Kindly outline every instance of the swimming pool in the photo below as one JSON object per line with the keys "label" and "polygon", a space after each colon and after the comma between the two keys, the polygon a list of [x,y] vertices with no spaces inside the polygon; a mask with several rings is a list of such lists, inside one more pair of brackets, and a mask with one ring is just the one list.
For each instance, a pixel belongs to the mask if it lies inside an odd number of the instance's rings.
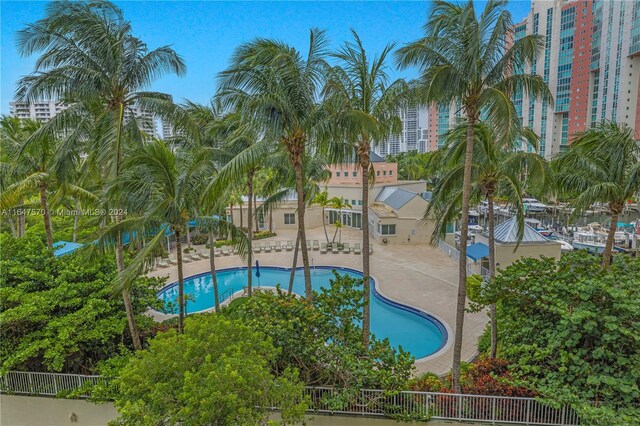
{"label": "swimming pool", "polygon": [[[447,332],[442,323],[428,314],[408,306],[389,300],[377,291],[374,281],[371,279],[371,331],[378,338],[388,338],[392,346],[400,346],[418,359],[431,355],[441,349],[447,343]],[[189,277],[184,279],[184,293],[194,299],[187,302],[187,312],[191,313],[213,308],[213,289],[210,272]],[[243,290],[247,280],[247,267],[218,270],[216,274],[221,302],[227,299],[235,292]],[[290,268],[260,266],[260,278],[255,277],[254,268],[253,287],[274,287],[278,284],[287,289],[290,273]],[[347,268],[318,266],[312,270],[312,286],[314,290],[329,286],[329,281],[334,277],[332,270],[358,278],[362,278],[362,272]],[[177,283],[173,283],[160,291],[157,296],[163,301],[176,303],[178,292]],[[297,268],[295,275],[293,290],[296,294],[304,295],[304,280],[302,268]]]}

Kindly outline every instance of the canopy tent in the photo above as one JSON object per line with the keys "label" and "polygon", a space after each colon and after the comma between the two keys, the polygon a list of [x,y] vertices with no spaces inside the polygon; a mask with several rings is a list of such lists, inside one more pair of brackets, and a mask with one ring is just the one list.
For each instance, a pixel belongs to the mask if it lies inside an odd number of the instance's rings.
{"label": "canopy tent", "polygon": [[475,243],[468,246],[467,249],[467,257],[471,258],[474,261],[484,258],[489,256],[489,247],[482,243]]}
{"label": "canopy tent", "polygon": [[62,255],[68,254],[76,250],[85,244],[63,241],[58,241],[53,244],[54,254],[55,257],[64,256]]}

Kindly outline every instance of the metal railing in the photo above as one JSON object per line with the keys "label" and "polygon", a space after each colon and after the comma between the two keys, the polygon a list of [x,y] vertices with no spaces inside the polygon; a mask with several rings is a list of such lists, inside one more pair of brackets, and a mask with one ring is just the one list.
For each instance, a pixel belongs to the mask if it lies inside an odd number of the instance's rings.
{"label": "metal railing", "polygon": [[354,414],[418,419],[425,418],[501,423],[563,426],[570,425],[580,425],[580,420],[575,411],[568,407],[553,408],[533,398],[493,396],[404,391],[400,392],[391,392],[380,390],[363,389],[347,398],[335,398],[341,392],[332,388],[306,387],[306,393],[310,396],[312,410],[321,413],[331,413]]}
{"label": "metal railing", "polygon": [[57,373],[24,372],[9,371],[0,377],[0,392],[4,393],[19,394],[53,396],[58,396],[68,394],[74,392],[74,396],[80,398],[89,398],[91,394],[90,388],[99,384],[109,385],[110,379],[101,376]]}
{"label": "metal railing", "polygon": [[[305,387],[305,393],[310,401],[309,411],[321,413],[351,414],[412,419],[427,418],[484,422],[558,426],[574,426],[581,424],[576,412],[569,407],[554,408],[533,398],[456,394],[408,391],[387,391],[371,389],[364,389],[353,392],[327,387]],[[49,396],[62,396],[71,394],[78,398],[87,398],[91,396],[91,386],[101,385],[105,388],[109,387],[111,379],[99,376],[51,373],[17,372],[12,370],[0,377],[0,392],[4,393]]]}

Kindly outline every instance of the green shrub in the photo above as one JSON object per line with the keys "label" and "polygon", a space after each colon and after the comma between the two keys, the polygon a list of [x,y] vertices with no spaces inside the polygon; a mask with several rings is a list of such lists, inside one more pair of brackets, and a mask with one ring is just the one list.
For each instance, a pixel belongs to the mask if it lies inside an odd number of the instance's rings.
{"label": "green shrub", "polygon": [[186,318],[184,333],[180,335],[174,330],[159,334],[151,341],[148,349],[137,353],[120,372],[116,384],[119,390],[115,398],[115,405],[122,416],[112,423],[121,425],[138,424],[181,424],[188,425],[217,424],[266,424],[272,406],[277,406],[285,424],[293,424],[302,420],[309,401],[308,397],[303,396],[304,386],[295,370],[286,369],[276,376],[272,373],[272,364],[279,351],[259,330],[215,313]]}

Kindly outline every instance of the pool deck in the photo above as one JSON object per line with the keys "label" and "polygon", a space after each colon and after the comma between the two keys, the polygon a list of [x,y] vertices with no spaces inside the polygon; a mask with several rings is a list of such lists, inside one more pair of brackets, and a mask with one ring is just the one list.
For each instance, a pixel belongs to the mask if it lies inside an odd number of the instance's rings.
{"label": "pool deck", "polygon": [[[416,362],[416,368],[418,372],[430,371],[437,374],[445,374],[450,370],[453,356],[453,330],[455,326],[455,319],[457,288],[457,262],[436,248],[422,245],[393,245],[381,246],[372,241],[373,251],[371,258],[371,276],[377,280],[378,289],[382,294],[395,301],[425,311],[438,319],[447,327],[449,338],[446,346],[437,353]],[[488,321],[486,313],[465,313],[462,353],[463,360],[470,360],[477,354],[476,343]],[[322,254],[318,251],[310,251],[310,259],[314,265],[339,266],[362,270],[362,256],[353,254]],[[254,255],[254,259],[259,261],[261,266],[276,266],[291,267],[293,260],[293,251],[286,252],[283,248],[283,252],[258,253]],[[209,259],[184,264],[184,276],[188,277],[200,273],[209,271]],[[216,257],[216,268],[220,269],[246,265],[238,255],[225,256]],[[167,277],[167,283],[177,281],[177,266],[171,266],[168,268],[155,270],[148,276]],[[353,242],[360,242],[361,236],[359,231],[351,229],[342,229],[342,242],[348,242],[353,248]],[[260,241],[261,242],[272,240],[280,241],[295,240],[295,230],[276,230],[278,236]],[[307,239],[325,241],[323,228],[307,229]],[[298,255],[298,266],[302,266],[302,257]],[[205,246],[193,246],[201,251]],[[156,315],[157,320],[163,319]]]}

